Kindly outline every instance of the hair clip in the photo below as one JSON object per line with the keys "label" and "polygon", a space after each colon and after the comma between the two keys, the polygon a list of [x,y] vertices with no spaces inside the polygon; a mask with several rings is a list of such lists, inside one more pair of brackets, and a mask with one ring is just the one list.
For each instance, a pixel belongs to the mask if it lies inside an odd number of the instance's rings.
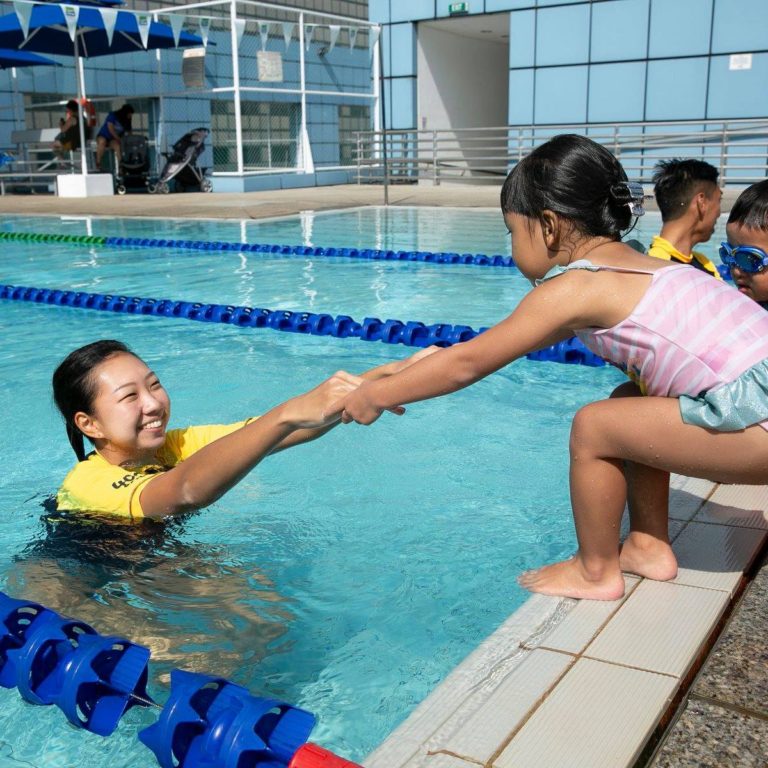
{"label": "hair clip", "polygon": [[628,181],[626,182],[622,182],[622,185],[626,186],[630,196],[630,201],[627,203],[633,216],[641,216],[645,214],[644,205],[645,196],[643,187],[641,183]]}

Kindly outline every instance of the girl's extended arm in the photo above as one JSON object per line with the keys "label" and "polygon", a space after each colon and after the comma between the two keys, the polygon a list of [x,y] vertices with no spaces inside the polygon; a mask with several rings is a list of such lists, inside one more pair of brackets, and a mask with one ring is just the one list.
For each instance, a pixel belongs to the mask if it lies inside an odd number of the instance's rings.
{"label": "girl's extended arm", "polygon": [[567,275],[541,286],[530,292],[508,318],[471,340],[440,351],[395,375],[377,382],[366,382],[334,406],[335,411],[342,414],[342,421],[369,424],[376,420],[384,410],[408,403],[448,394],[470,385],[530,351],[548,346],[571,336],[573,328],[589,326],[595,321],[590,307],[594,296],[581,288],[585,282],[578,276]]}
{"label": "girl's extended arm", "polygon": [[[361,374],[360,378],[367,381],[376,381],[395,374],[403,370],[414,363],[438,351],[438,347],[433,347],[426,348],[403,360],[392,361],[369,370]],[[305,429],[297,430],[281,441],[272,449],[271,453],[275,453],[300,444],[314,440],[323,435],[339,424],[341,420],[337,420],[326,426],[313,429]],[[400,416],[402,409],[391,409]]]}

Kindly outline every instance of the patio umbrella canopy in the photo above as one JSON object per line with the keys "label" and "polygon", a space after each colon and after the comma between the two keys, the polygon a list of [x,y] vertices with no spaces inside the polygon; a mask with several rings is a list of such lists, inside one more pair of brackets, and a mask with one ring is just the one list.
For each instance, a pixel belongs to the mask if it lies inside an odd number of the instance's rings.
{"label": "patio umbrella canopy", "polygon": [[[16,13],[10,13],[0,17],[0,47],[58,55],[90,57],[177,46],[172,29],[169,25],[149,20],[148,14],[135,14],[131,12],[90,6],[34,5],[31,10],[27,35]],[[178,46],[203,46],[203,41],[199,36],[180,31]],[[146,19],[146,45],[143,40],[139,22],[140,17]],[[111,38],[104,18],[110,19],[114,14],[114,29]],[[70,34],[70,24],[74,30]]]}
{"label": "patio umbrella canopy", "polygon": [[20,67],[40,65],[47,66],[59,66],[59,63],[38,54],[25,51],[21,51],[10,49],[0,48],[0,69],[4,69],[14,67]]}

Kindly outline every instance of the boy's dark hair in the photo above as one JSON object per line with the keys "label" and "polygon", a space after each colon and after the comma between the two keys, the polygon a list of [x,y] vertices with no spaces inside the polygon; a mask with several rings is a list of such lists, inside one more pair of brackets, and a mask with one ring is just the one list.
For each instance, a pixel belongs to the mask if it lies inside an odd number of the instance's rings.
{"label": "boy's dark hair", "polygon": [[747,188],[739,195],[730,212],[727,223],[729,224],[736,223],[743,227],[768,231],[768,179],[754,184]]}
{"label": "boy's dark hair", "polygon": [[73,113],[78,114],[79,110],[79,106],[77,100],[71,99],[66,102],[65,108]]}
{"label": "boy's dark hair", "polygon": [[81,411],[87,413],[91,413],[96,393],[96,389],[92,375],[93,369],[110,357],[119,353],[135,354],[123,342],[112,340],[100,340],[74,350],[61,362],[54,372],[52,379],[54,400],[65,421],[68,439],[79,461],[83,461],[85,457],[83,435],[74,423],[74,415]]}
{"label": "boy's dark hair", "polygon": [[684,214],[693,198],[705,184],[717,185],[719,173],[718,169],[702,160],[678,158],[660,161],[656,164],[652,180],[654,184],[654,193],[663,222],[676,219]]}
{"label": "boy's dark hair", "polygon": [[515,213],[537,220],[544,210],[549,210],[570,221],[578,231],[587,236],[603,236],[618,240],[631,225],[633,216],[630,206],[632,197],[627,186],[627,176],[618,160],[603,146],[583,136],[574,134],[560,134],[541,145],[517,164],[509,174],[501,190],[501,205],[503,213]]}

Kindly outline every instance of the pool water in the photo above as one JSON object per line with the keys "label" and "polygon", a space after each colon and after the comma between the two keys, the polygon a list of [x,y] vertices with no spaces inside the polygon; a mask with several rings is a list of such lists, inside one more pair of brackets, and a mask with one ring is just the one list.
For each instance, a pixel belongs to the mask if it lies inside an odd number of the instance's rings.
{"label": "pool water", "polygon": [[[342,426],[317,442],[270,457],[213,507],[165,525],[134,526],[63,519],[47,503],[74,460],[50,398],[50,373],[71,349],[98,338],[121,338],[148,361],[174,400],[172,426],[236,421],[310,388],[338,368],[358,372],[409,353],[399,346],[4,301],[0,305],[0,392],[3,397],[5,470],[0,479],[0,590],[35,600],[93,625],[100,633],[121,635],[152,648],[150,692],[164,702],[170,670],[177,667],[226,677],[252,690],[308,708],[320,718],[311,739],[350,759],[361,760],[481,641],[527,598],[515,580],[521,570],[563,557],[576,549],[566,486],[569,419],[582,404],[607,395],[622,377],[614,370],[519,361],[452,397],[411,405],[402,419],[387,414],[372,427]],[[488,326],[505,316],[528,288],[517,270],[353,260],[21,243],[3,244],[2,283],[352,315]],[[509,254],[509,241],[497,212],[420,209],[369,209],[265,222],[186,222],[8,217],[2,228],[15,230],[360,247]],[[154,720],[153,712],[134,708],[108,740],[69,727],[59,710],[27,706],[13,689],[0,694],[0,765],[131,767],[155,765],[154,757],[135,738],[137,731]]]}

